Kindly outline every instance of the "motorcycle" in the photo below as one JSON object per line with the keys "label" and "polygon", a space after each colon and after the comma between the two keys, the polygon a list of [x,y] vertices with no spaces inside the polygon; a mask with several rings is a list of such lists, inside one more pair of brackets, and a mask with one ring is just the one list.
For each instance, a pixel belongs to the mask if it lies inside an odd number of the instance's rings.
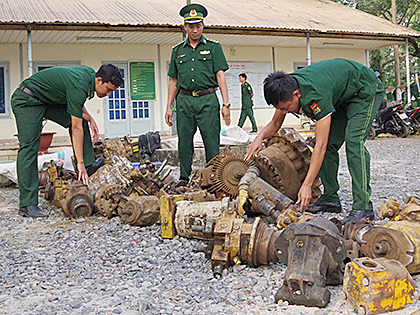
{"label": "motorcycle", "polygon": [[414,134],[420,131],[420,107],[413,109],[412,108],[407,110],[406,113],[409,119],[410,123],[410,128],[411,134]]}
{"label": "motorcycle", "polygon": [[407,115],[402,108],[402,105],[399,103],[394,103],[396,104],[379,110],[372,124],[372,126],[369,132],[368,139],[371,140],[381,133],[389,133],[404,138],[408,136],[410,132],[410,123],[409,119]]}

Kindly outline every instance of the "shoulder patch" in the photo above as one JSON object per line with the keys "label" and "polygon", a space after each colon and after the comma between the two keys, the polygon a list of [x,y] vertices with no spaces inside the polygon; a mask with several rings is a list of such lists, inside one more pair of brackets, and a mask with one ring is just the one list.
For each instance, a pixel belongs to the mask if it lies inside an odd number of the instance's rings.
{"label": "shoulder patch", "polygon": [[218,44],[219,42],[219,41],[207,38],[206,39],[206,40],[211,42],[214,43]]}
{"label": "shoulder patch", "polygon": [[314,115],[316,115],[321,112],[322,109],[319,106],[315,101],[310,107],[310,108],[312,111]]}
{"label": "shoulder patch", "polygon": [[173,46],[172,45],[172,49],[173,49],[179,46],[185,42],[183,41],[182,41],[177,44]]}

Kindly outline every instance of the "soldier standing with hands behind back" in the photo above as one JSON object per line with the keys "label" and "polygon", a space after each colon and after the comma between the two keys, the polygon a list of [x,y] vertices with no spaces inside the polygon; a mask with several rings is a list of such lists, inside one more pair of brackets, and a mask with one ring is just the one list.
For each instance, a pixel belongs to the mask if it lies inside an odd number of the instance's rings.
{"label": "soldier standing with hands behind back", "polygon": [[[230,107],[226,80],[224,72],[229,68],[221,46],[217,41],[205,38],[202,34],[204,25],[203,21],[207,14],[206,8],[199,4],[190,4],[180,9],[180,14],[184,19],[184,28],[188,36],[186,40],[173,47],[168,74],[170,78],[167,107],[165,118],[167,124],[172,127],[172,104],[176,96],[177,129],[178,133],[178,152],[180,163],[180,181],[177,185],[185,185],[190,175],[194,149],[193,138],[198,126],[204,143],[207,163],[210,159],[219,154],[220,138],[220,110],[226,124],[230,125]],[[223,100],[223,105],[221,109],[216,93],[219,86]]]}
{"label": "soldier standing with hands behind back", "polygon": [[246,81],[247,76],[245,73],[239,74],[239,80],[241,83],[241,95],[242,105],[241,112],[238,124],[238,126],[242,128],[247,117],[251,120],[252,128],[251,133],[255,133],[259,131],[258,130],[253,111],[252,106],[253,108],[253,102],[252,98],[254,95],[251,85]]}

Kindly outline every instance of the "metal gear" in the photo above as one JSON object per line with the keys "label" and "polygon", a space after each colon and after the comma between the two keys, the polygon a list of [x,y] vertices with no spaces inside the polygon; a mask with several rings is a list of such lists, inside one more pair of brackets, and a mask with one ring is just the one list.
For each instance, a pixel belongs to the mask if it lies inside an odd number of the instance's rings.
{"label": "metal gear", "polygon": [[238,194],[238,189],[239,181],[246,172],[249,167],[254,165],[254,162],[250,161],[244,161],[244,155],[232,152],[228,152],[217,155],[209,161],[204,169],[200,173],[202,180],[201,188],[206,189],[210,192],[216,194],[225,193],[231,196],[236,197]]}
{"label": "metal gear", "polygon": [[125,188],[121,185],[105,185],[98,190],[95,195],[95,209],[102,215],[108,218],[111,218],[118,215],[117,210],[120,198],[123,194]]}
{"label": "metal gear", "polygon": [[[296,201],[298,192],[305,178],[310,165],[311,155],[311,150],[304,142],[304,140],[294,129],[284,128],[272,137],[264,141],[266,148],[262,150],[254,160],[260,171],[260,177],[291,199]],[[314,182],[312,188],[313,202],[315,202],[321,193],[319,188],[321,181],[317,178]]]}

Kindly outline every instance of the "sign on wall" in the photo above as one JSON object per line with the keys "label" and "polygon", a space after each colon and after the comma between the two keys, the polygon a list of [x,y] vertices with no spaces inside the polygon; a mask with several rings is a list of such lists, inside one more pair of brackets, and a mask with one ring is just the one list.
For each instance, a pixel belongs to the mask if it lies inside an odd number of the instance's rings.
{"label": "sign on wall", "polygon": [[132,101],[155,100],[156,96],[155,89],[155,75],[154,62],[129,62],[130,86],[130,97]]}
{"label": "sign on wall", "polygon": [[247,76],[247,82],[251,85],[254,92],[253,102],[254,100],[254,108],[269,108],[264,99],[263,90],[263,81],[271,71],[271,63],[263,63],[241,62],[228,62],[229,70],[225,72],[230,103],[234,109],[240,109],[242,105],[241,102],[241,84],[239,81],[239,74],[244,72]]}

